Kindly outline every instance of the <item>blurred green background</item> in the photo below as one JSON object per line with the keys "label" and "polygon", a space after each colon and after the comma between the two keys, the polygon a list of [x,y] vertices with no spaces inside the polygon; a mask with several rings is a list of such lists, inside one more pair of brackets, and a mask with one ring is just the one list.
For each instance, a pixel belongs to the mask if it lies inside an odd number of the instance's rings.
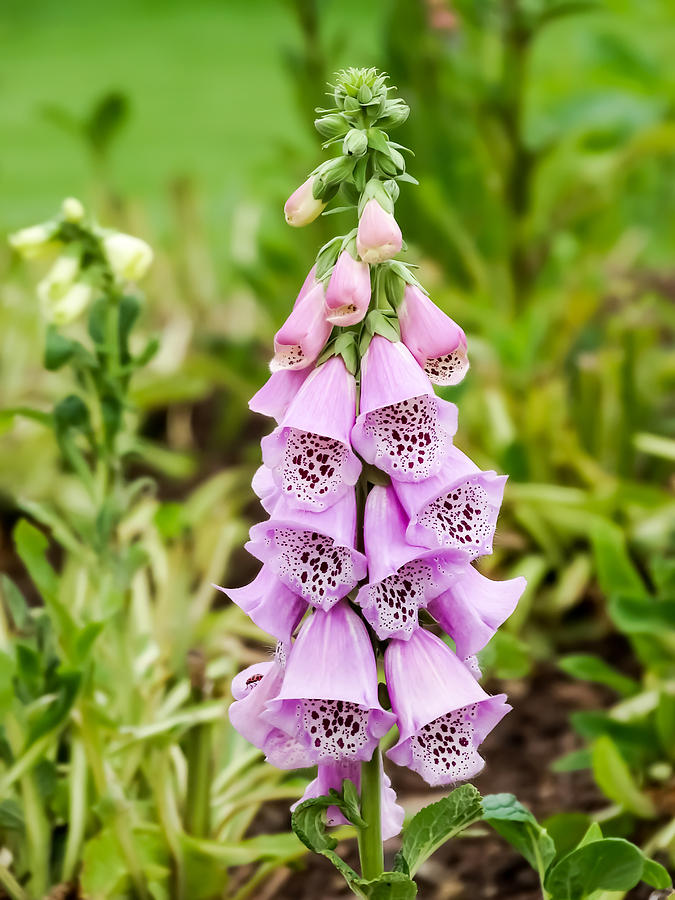
{"label": "blurred green background", "polygon": [[[530,584],[519,609],[485,652],[484,666],[501,679],[524,678],[558,654],[588,652],[597,663],[562,663],[574,676],[616,685],[608,663],[672,698],[675,613],[675,8],[670,0],[341,0],[244,0],[92,3],[6,0],[0,10],[0,233],[45,219],[67,194],[80,197],[104,222],[138,234],[155,246],[158,259],[146,286],[145,332],[160,335],[162,350],[135,384],[133,395],[145,448],[137,466],[159,476],[163,537],[170,541],[184,530],[212,546],[205,529],[228,526],[228,549],[218,556],[221,583],[242,584],[253,572],[247,556],[235,549],[261,511],[246,501],[247,480],[257,466],[263,423],[248,414],[246,401],[265,379],[272,340],[323,241],[353,225],[341,215],[325,217],[303,230],[288,229],[281,214],[284,200],[323,157],[311,120],[332,72],[344,65],[386,69],[413,111],[398,139],[416,151],[408,166],[421,185],[403,185],[396,213],[421,279],[435,301],[467,330],[472,368],[461,387],[445,391],[461,408],[457,443],[482,466],[511,474],[493,555],[482,568],[493,575],[525,574]],[[0,407],[49,406],[68,389],[64,376],[42,368],[44,330],[34,297],[35,272],[12,256],[0,243]],[[77,509],[77,492],[39,426],[8,412],[0,418],[0,504],[5,530],[0,550],[8,568],[17,567],[8,531],[29,499],[62,510]],[[618,718],[639,718],[643,753],[615,725],[612,711],[574,724],[582,739],[614,741],[641,789],[672,791],[673,740],[655,733],[655,708],[637,704]],[[219,488],[228,498],[216,519],[184,514],[177,502],[222,469],[232,471]],[[626,593],[652,605],[647,616],[624,603]],[[562,767],[591,766],[586,749]],[[180,556],[188,585],[192,557]],[[601,783],[613,804],[623,802]]]}

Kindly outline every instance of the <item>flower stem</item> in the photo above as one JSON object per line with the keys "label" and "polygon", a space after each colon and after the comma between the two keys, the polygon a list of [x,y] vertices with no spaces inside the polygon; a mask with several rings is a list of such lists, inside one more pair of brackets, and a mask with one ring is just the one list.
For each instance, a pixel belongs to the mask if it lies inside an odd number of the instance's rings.
{"label": "flower stem", "polygon": [[[186,797],[185,823],[186,831],[196,837],[207,837],[210,832],[210,791],[212,778],[211,765],[211,727],[207,722],[195,726],[190,730],[186,738],[186,751],[188,778]],[[189,656],[188,661],[191,683],[191,695],[194,702],[199,703],[204,699],[205,663],[202,654],[194,651]]]}
{"label": "flower stem", "polygon": [[361,815],[366,823],[359,831],[358,844],[362,877],[368,880],[376,879],[384,870],[381,828],[381,752],[378,745],[373,754],[372,759],[361,764]]}

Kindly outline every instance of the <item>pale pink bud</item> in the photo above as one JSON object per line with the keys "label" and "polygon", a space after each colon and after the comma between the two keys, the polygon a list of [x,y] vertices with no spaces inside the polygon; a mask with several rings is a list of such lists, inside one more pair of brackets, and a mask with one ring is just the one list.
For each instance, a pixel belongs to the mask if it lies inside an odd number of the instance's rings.
{"label": "pale pink bud", "polygon": [[322,212],[326,204],[321,200],[314,198],[313,193],[313,177],[310,177],[299,187],[293,193],[288,199],[284,207],[286,221],[290,226],[300,227],[308,224],[315,220]]}
{"label": "pale pink bud", "polygon": [[365,263],[374,264],[380,263],[395,256],[401,250],[402,242],[402,236],[401,231],[393,215],[384,210],[374,197],[367,202],[359,221],[356,243],[359,255]]}
{"label": "pale pink bud", "polygon": [[330,277],[325,297],[327,312],[327,321],[337,326],[348,326],[360,322],[366,314],[371,298],[370,270],[368,264],[354,259],[348,251],[342,251]]}

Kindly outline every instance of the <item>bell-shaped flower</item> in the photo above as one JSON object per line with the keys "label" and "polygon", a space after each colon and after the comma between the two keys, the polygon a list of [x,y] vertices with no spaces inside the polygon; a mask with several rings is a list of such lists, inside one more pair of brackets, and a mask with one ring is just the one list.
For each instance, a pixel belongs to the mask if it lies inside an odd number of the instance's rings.
{"label": "bell-shaped flower", "polygon": [[360,589],[356,600],[380,640],[395,638],[407,640],[418,626],[418,609],[423,608],[451,584],[457,564],[462,561],[462,554],[452,549],[429,549],[412,545],[406,539],[407,517],[398,500],[392,487],[375,486],[369,493],[365,507],[364,538],[368,564],[369,582]]}
{"label": "bell-shaped flower", "polygon": [[365,263],[354,259],[346,249],[340,253],[326,289],[325,299],[328,321],[337,326],[349,326],[360,322],[367,312],[371,297],[370,267]]}
{"label": "bell-shaped flower", "polygon": [[250,533],[251,540],[246,544],[247,550],[274,572],[289,589],[313,606],[328,610],[350,591],[366,574],[366,558],[355,549],[356,507],[354,490],[326,510],[317,514],[299,509],[284,498],[279,499],[268,521],[252,526]]}
{"label": "bell-shaped flower", "polygon": [[214,584],[217,589],[225,594],[262,630],[283,643],[289,643],[294,630],[307,609],[307,602],[287,587],[269,566],[263,566],[254,580],[248,585],[238,588],[224,588]]}
{"label": "bell-shaped flower", "polygon": [[27,259],[42,258],[50,255],[62,245],[56,239],[58,224],[54,222],[49,222],[21,229],[9,235],[8,241],[11,247],[22,256]]}
{"label": "bell-shaped flower", "polygon": [[410,519],[406,538],[412,543],[428,547],[447,547],[464,551],[469,559],[491,553],[494,532],[507,476],[499,476],[493,471],[482,471],[463,453],[453,446],[446,455],[440,472],[426,481],[415,483],[393,482],[399,501]]}
{"label": "bell-shaped flower", "polygon": [[366,761],[370,759],[379,741],[395,722],[395,717],[381,707],[378,698],[378,680],[376,660],[366,626],[345,600],[326,612],[318,609],[303,625],[291,651],[282,684],[276,697],[268,702],[263,717],[305,747],[316,764],[332,760]]}
{"label": "bell-shaped flower", "polygon": [[[341,793],[344,780],[352,781],[359,792],[361,784],[361,768],[359,763],[347,760],[338,762],[334,761],[319,764],[316,778],[309,783],[302,797],[291,807],[293,811],[300,803],[313,798],[328,795],[331,788]],[[381,766],[381,837],[385,841],[399,834],[402,828],[405,814],[403,808],[396,803],[396,794],[391,785],[390,779]],[[348,824],[348,820],[336,806],[328,808],[326,812],[326,825],[333,826]]]}
{"label": "bell-shaped flower", "polygon": [[455,405],[436,396],[429,380],[404,344],[375,335],[369,345],[361,364],[361,388],[359,414],[351,436],[353,446],[364,459],[388,473],[393,480],[418,482],[429,478],[437,473],[452,443],[457,426],[457,409]]}
{"label": "bell-shaped flower", "polygon": [[314,264],[309,271],[296,298],[293,305],[295,307],[312,288],[316,286],[317,282],[316,277],[316,264]]}
{"label": "bell-shaped flower", "polygon": [[270,363],[271,372],[281,369],[302,369],[312,365],[316,360],[324,346],[332,329],[332,324],[325,319],[324,289],[322,283],[316,283],[296,304],[285,322],[274,336],[274,356]]}
{"label": "bell-shaped flower", "polygon": [[278,693],[284,678],[285,660],[288,648],[279,643],[274,660],[253,665],[238,674],[232,681],[232,693],[235,701],[229,706],[229,718],[236,731],[252,744],[264,752],[268,761],[277,768],[286,769],[304,768],[312,765],[313,761],[305,746],[267,721],[263,717],[268,701]]}
{"label": "bell-shaped flower", "polygon": [[302,508],[315,511],[326,509],[351,490],[361,472],[361,464],[350,446],[350,435],[355,418],[356,388],[354,377],[348,372],[341,357],[335,356],[313,371],[302,385],[290,404],[277,429],[262,440],[263,462],[270,468],[284,496]]}
{"label": "bell-shaped flower", "polygon": [[415,285],[406,285],[403,301],[398,310],[398,315],[402,340],[433,383],[446,386],[458,384],[464,377],[469,367],[466,338],[464,332],[454,321],[438,308],[428,296]]}
{"label": "bell-shaped flower", "polygon": [[125,281],[137,281],[144,277],[153,261],[154,255],[151,247],[144,241],[137,237],[123,233],[114,232],[105,234],[102,240],[102,248],[111,270],[116,278]]}
{"label": "bell-shaped flower", "polygon": [[391,640],[385,653],[385,671],[390,700],[398,721],[399,741],[387,754],[390,759],[417,772],[432,786],[444,785],[474,777],[483,768],[484,762],[478,752],[479,744],[511,708],[505,701],[505,695],[490,696],[483,690],[465,665],[442,640],[424,629],[417,629],[409,641]]}
{"label": "bell-shaped flower", "polygon": [[455,642],[457,653],[462,658],[471,657],[485,646],[499,628],[513,612],[526,586],[526,581],[523,576],[499,582],[488,579],[469,564],[456,570],[447,590],[432,600],[427,609]]}
{"label": "bell-shaped flower", "polygon": [[66,325],[76,320],[84,311],[92,300],[94,295],[93,286],[82,278],[80,267],[81,261],[80,249],[75,245],[71,245],[56,260],[46,275],[37,285],[37,293],[42,313],[48,321],[58,325]]}
{"label": "bell-shaped flower", "polygon": [[314,221],[321,213],[325,207],[325,202],[313,196],[313,189],[314,177],[312,175],[292,193],[286,202],[284,208],[285,219],[288,224],[295,227],[302,227]]}
{"label": "bell-shaped flower", "polygon": [[393,257],[400,252],[402,245],[402,233],[393,215],[385,210],[376,199],[371,198],[365,205],[359,220],[356,243],[358,253],[363,262],[370,264],[378,264]]}
{"label": "bell-shaped flower", "polygon": [[311,370],[307,368],[298,370],[288,369],[281,369],[272,373],[266,382],[249,401],[249,407],[253,412],[273,418],[278,422],[280,422]]}

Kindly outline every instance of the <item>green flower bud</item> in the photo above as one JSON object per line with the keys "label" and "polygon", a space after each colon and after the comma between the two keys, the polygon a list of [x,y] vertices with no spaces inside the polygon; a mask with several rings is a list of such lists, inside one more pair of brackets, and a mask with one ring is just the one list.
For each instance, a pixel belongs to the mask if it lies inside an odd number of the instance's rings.
{"label": "green flower bud", "polygon": [[323,138],[330,139],[343,136],[347,133],[349,126],[345,118],[340,114],[329,114],[316,119],[314,123],[316,129]]}
{"label": "green flower bud", "polygon": [[407,120],[410,110],[408,106],[401,99],[395,99],[386,102],[382,116],[377,123],[379,128],[390,129],[398,127]]}
{"label": "green flower bud", "polygon": [[330,198],[341,182],[351,175],[355,161],[353,157],[341,156],[324,162],[318,169],[313,182],[313,194],[314,198],[324,200]]}
{"label": "green flower bud", "polygon": [[364,130],[352,129],[346,134],[343,144],[343,153],[348,156],[358,158],[362,156],[366,153],[368,146],[368,137]]}

